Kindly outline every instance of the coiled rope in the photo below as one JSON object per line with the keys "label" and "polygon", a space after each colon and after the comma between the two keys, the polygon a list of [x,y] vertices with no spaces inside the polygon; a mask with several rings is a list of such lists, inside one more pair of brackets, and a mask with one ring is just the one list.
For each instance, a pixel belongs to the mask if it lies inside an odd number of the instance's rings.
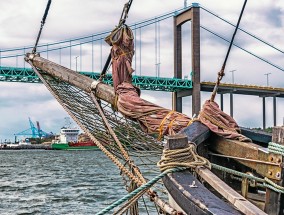
{"label": "coiled rope", "polygon": [[209,161],[205,158],[197,154],[195,144],[189,142],[189,146],[183,149],[167,149],[163,150],[163,154],[160,161],[157,164],[157,165],[163,173],[166,170],[178,167],[183,167],[195,169],[198,166],[206,166],[210,169],[211,169],[211,165]]}
{"label": "coiled rope", "polygon": [[268,150],[271,154],[272,153],[278,154],[284,156],[284,146],[276,143],[270,142],[268,144]]}

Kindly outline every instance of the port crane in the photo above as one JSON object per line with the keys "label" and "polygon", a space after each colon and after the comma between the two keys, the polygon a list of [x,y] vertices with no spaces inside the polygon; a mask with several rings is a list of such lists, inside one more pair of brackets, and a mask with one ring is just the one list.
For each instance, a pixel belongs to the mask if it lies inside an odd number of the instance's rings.
{"label": "port crane", "polygon": [[40,126],[39,121],[36,121],[36,127],[34,124],[31,120],[29,116],[29,120],[30,128],[27,129],[18,133],[14,134],[16,136],[30,136],[32,138],[37,138],[48,137],[54,134],[51,133],[48,133],[42,130]]}

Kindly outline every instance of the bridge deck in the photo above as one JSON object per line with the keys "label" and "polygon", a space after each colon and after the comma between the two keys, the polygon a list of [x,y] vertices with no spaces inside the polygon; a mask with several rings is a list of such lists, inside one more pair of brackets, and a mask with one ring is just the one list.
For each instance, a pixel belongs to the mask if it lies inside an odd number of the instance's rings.
{"label": "bridge deck", "polygon": [[[229,93],[247,95],[253,95],[263,97],[284,97],[284,88],[278,88],[262,86],[252,85],[233,84],[227,83],[221,83],[218,89],[218,93],[224,93],[222,94]],[[215,85],[215,83],[213,82],[202,82],[201,85],[201,90],[203,91],[212,92]]]}
{"label": "bridge deck", "polygon": [[[133,83],[138,86],[143,90],[165,91],[170,92],[178,92],[178,97],[186,96],[191,95],[192,91],[192,84],[191,80],[184,79],[170,78],[153,77],[147,76],[133,76]],[[253,95],[263,97],[284,97],[284,88],[278,88],[261,86],[251,85],[234,84],[226,83],[221,83],[218,92],[223,94],[230,93],[246,95]],[[41,83],[41,82],[37,75],[29,68],[2,67],[1,67],[0,68],[0,81],[9,82],[36,83]],[[201,82],[201,90],[207,92],[212,92],[215,84],[214,82]],[[80,72],[80,73],[89,77],[96,80],[100,77],[100,73],[90,72]],[[108,84],[112,84],[112,77],[108,73],[104,79],[104,82]]]}
{"label": "bridge deck", "polygon": [[[170,78],[153,77],[147,76],[133,76],[133,83],[138,86],[143,90],[165,91],[170,92],[176,92],[185,90],[192,89],[192,84],[191,80],[184,79]],[[39,83],[41,82],[37,75],[33,71],[32,69],[28,68],[1,67],[0,68],[0,81],[11,82],[35,83]],[[80,73],[89,77],[96,80],[100,77],[100,73],[90,72],[80,72]],[[104,82],[108,84],[112,84],[112,78],[110,74],[107,74],[105,78],[104,77]]]}

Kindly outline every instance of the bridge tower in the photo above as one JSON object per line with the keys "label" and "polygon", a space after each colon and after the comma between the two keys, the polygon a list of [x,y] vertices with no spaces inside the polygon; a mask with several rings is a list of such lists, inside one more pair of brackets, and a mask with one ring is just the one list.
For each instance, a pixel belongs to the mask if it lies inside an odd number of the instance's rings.
{"label": "bridge tower", "polygon": [[200,85],[200,8],[198,3],[192,3],[192,7],[174,16],[174,77],[182,79],[182,26],[186,21],[191,21],[191,46],[192,54],[191,52],[192,58],[192,69],[191,71],[192,75],[192,79],[193,89],[188,91],[174,92],[173,95],[173,110],[177,111],[182,112],[182,97],[192,95],[192,115],[196,114],[197,116],[199,113],[201,104],[200,93],[201,86]]}

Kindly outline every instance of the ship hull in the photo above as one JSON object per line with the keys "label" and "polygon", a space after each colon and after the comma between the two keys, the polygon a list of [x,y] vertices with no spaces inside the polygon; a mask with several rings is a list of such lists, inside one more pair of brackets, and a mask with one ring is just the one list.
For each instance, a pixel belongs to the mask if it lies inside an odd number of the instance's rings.
{"label": "ship hull", "polygon": [[83,146],[85,145],[77,146],[70,146],[69,144],[65,143],[54,143],[56,144],[52,144],[51,147],[52,150],[71,150],[69,151],[74,150],[98,150],[100,149],[96,146]]}

